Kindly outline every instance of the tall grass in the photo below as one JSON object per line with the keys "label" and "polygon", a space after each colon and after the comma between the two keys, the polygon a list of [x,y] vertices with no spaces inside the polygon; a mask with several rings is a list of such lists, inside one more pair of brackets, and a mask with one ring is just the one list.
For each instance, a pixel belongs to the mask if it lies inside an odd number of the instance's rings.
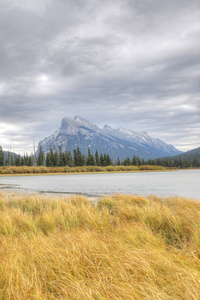
{"label": "tall grass", "polygon": [[124,172],[133,171],[131,172],[138,171],[163,171],[169,169],[161,166],[142,165],[140,166],[105,166],[107,167],[94,166],[71,167],[66,166],[64,167],[52,167],[36,166],[38,167],[32,166],[6,166],[0,167],[0,174],[4,175],[7,174],[36,174],[57,173],[75,173],[96,172]]}
{"label": "tall grass", "polygon": [[125,195],[118,195],[103,197],[96,206],[83,197],[78,197],[54,199],[30,195],[20,195],[0,193],[0,299],[152,299],[200,299],[200,203],[189,199],[173,198],[163,199],[153,196],[147,198],[139,196]]}

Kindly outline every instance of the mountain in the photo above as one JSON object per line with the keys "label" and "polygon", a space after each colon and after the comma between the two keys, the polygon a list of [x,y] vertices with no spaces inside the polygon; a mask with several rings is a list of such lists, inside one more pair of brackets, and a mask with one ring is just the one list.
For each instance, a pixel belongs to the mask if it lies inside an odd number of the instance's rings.
{"label": "mountain", "polygon": [[86,120],[76,115],[73,119],[66,117],[61,121],[61,127],[54,133],[50,136],[39,142],[37,152],[38,155],[40,146],[46,155],[51,146],[54,152],[61,147],[62,152],[67,151],[73,151],[78,145],[82,153],[87,153],[88,147],[94,155],[96,148],[99,153],[108,153],[114,160],[118,157],[121,159],[135,155],[141,158],[147,159],[152,158],[150,159],[166,156],[170,156],[180,154],[181,152],[171,145],[169,145],[159,139],[150,137],[146,132],[134,132],[134,131],[122,128],[114,129],[107,125],[105,125],[102,129]]}
{"label": "mountain", "polygon": [[[7,151],[3,151],[4,155],[4,158],[5,160],[8,159],[8,154],[9,152]],[[10,154],[11,155],[14,157],[15,155],[18,156],[20,156],[14,153],[15,152],[10,152]]]}
{"label": "mountain", "polygon": [[183,160],[187,160],[191,162],[192,160],[197,159],[199,162],[200,160],[200,147],[196,148],[192,150],[186,152],[175,156],[167,157],[166,158],[166,159],[171,160],[175,159],[179,159],[179,158]]}

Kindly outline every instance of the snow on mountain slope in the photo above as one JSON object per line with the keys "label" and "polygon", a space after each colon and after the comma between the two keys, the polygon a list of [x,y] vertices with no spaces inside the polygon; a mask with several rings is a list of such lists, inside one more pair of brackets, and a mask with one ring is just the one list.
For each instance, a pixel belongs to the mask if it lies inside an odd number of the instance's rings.
{"label": "snow on mountain slope", "polygon": [[85,119],[79,116],[75,116],[74,118],[74,122],[75,121],[80,124],[80,125],[92,130],[99,132],[100,130],[100,128],[94,124],[93,124]]}
{"label": "snow on mountain slope", "polygon": [[60,128],[56,132],[39,143],[38,150],[40,145],[45,153],[49,152],[50,146],[55,152],[60,146],[62,151],[73,151],[78,145],[83,153],[87,153],[87,149],[90,148],[91,152],[94,153],[96,149],[101,153],[108,153],[115,159],[118,157],[123,159],[128,156],[132,157],[134,155],[138,156],[144,159],[175,155],[182,153],[171,145],[166,144],[162,140],[150,137],[146,132],[134,132],[134,131],[122,128],[115,129],[107,125],[106,125],[101,129],[96,125],[76,115],[73,119],[66,117],[62,120]]}

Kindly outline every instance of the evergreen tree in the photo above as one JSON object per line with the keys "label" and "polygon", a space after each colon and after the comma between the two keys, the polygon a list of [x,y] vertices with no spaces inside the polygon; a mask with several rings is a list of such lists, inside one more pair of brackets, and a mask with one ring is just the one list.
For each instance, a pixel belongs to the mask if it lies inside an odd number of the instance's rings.
{"label": "evergreen tree", "polygon": [[40,166],[44,166],[45,164],[45,156],[43,151],[41,147],[41,145],[40,145],[38,158],[37,161],[37,165]]}
{"label": "evergreen tree", "polygon": [[59,145],[59,150],[58,163],[59,166],[64,166],[65,165],[64,162],[64,158],[63,154],[61,150],[61,148]]}
{"label": "evergreen tree", "polygon": [[90,161],[89,165],[91,166],[95,166],[95,159],[93,155],[90,156]]}
{"label": "evergreen tree", "polygon": [[119,157],[117,159],[116,165],[117,163],[117,166],[120,166],[121,164]]}
{"label": "evergreen tree", "polygon": [[15,153],[14,160],[14,165],[16,166],[20,166],[20,155],[16,155]]}
{"label": "evergreen tree", "polygon": [[124,166],[129,166],[131,164],[130,159],[128,156],[127,157],[124,161]]}
{"label": "evergreen tree", "polygon": [[53,167],[54,165],[54,153],[52,147],[50,147],[50,165],[48,166]]}
{"label": "evergreen tree", "polygon": [[0,147],[0,166],[4,166],[4,153],[1,145]]}
{"label": "evergreen tree", "polygon": [[47,167],[51,167],[52,166],[51,163],[51,158],[50,153],[47,153],[46,156],[46,165]]}
{"label": "evergreen tree", "polygon": [[104,158],[102,153],[101,152],[100,159],[100,166],[103,166],[104,164]]}
{"label": "evergreen tree", "polygon": [[28,166],[33,166],[33,155],[30,155],[28,158]]}
{"label": "evergreen tree", "polygon": [[112,162],[110,157],[108,153],[106,156],[106,165],[112,165]]}
{"label": "evergreen tree", "polygon": [[137,160],[135,155],[133,155],[133,159],[132,160],[131,165],[135,165],[136,167],[137,163]]}
{"label": "evergreen tree", "polygon": [[75,148],[73,152],[74,156],[74,165],[77,166],[77,152]]}
{"label": "evergreen tree", "polygon": [[139,157],[137,161],[138,166],[142,165],[141,164],[141,161]]}
{"label": "evergreen tree", "polygon": [[65,153],[62,153],[62,158],[63,166],[67,165],[66,164],[66,160]]}
{"label": "evergreen tree", "polygon": [[200,162],[196,159],[198,158],[194,157],[191,163],[192,163],[192,167],[199,168],[200,166]]}
{"label": "evergreen tree", "polygon": [[23,157],[24,159],[24,165],[28,166],[29,164],[29,158],[27,153],[23,155],[25,156]]}
{"label": "evergreen tree", "polygon": [[87,167],[88,166],[94,166],[95,164],[95,159],[93,155],[91,153],[89,148],[88,150],[88,154],[86,162]]}
{"label": "evergreen tree", "polygon": [[7,164],[10,165],[11,165],[11,154],[9,150],[8,153],[8,160]]}
{"label": "evergreen tree", "polygon": [[20,157],[20,165],[23,166],[24,166],[24,157]]}
{"label": "evergreen tree", "polygon": [[98,152],[96,149],[95,156],[95,161],[97,166],[100,166],[100,161]]}
{"label": "evergreen tree", "polygon": [[88,153],[86,159],[86,165],[89,166],[90,164],[90,158],[91,154],[90,149],[88,149]]}
{"label": "evergreen tree", "polygon": [[53,166],[56,167],[58,166],[59,162],[59,156],[57,151],[54,152],[53,161]]}
{"label": "evergreen tree", "polygon": [[72,167],[74,163],[73,160],[72,153],[69,151],[67,155],[67,161],[66,162],[69,167]]}
{"label": "evergreen tree", "polygon": [[77,145],[76,154],[76,166],[83,166],[84,164],[84,159],[81,152],[79,147]]}
{"label": "evergreen tree", "polygon": [[64,157],[65,165],[68,165],[68,151],[66,150],[64,154]]}
{"label": "evergreen tree", "polygon": [[82,164],[83,162],[82,166],[86,165],[86,159],[84,153],[82,156]]}
{"label": "evergreen tree", "polygon": [[106,153],[104,153],[103,160],[103,166],[107,166],[107,157]]}
{"label": "evergreen tree", "polygon": [[14,159],[12,154],[11,157],[11,166],[14,166]]}

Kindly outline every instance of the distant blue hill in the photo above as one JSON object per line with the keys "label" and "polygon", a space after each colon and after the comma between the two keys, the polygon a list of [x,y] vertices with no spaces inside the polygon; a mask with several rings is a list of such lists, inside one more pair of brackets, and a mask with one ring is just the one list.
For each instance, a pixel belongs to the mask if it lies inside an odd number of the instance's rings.
{"label": "distant blue hill", "polygon": [[[8,158],[8,154],[9,152],[7,151],[3,151],[4,155],[4,159],[7,159]],[[19,156],[13,152],[10,152],[11,154],[12,155],[14,156],[15,155]]]}
{"label": "distant blue hill", "polygon": [[200,161],[200,147],[194,149],[183,153],[175,156],[167,157],[166,158],[170,160],[177,159],[179,159],[191,161],[194,159],[196,159]]}

